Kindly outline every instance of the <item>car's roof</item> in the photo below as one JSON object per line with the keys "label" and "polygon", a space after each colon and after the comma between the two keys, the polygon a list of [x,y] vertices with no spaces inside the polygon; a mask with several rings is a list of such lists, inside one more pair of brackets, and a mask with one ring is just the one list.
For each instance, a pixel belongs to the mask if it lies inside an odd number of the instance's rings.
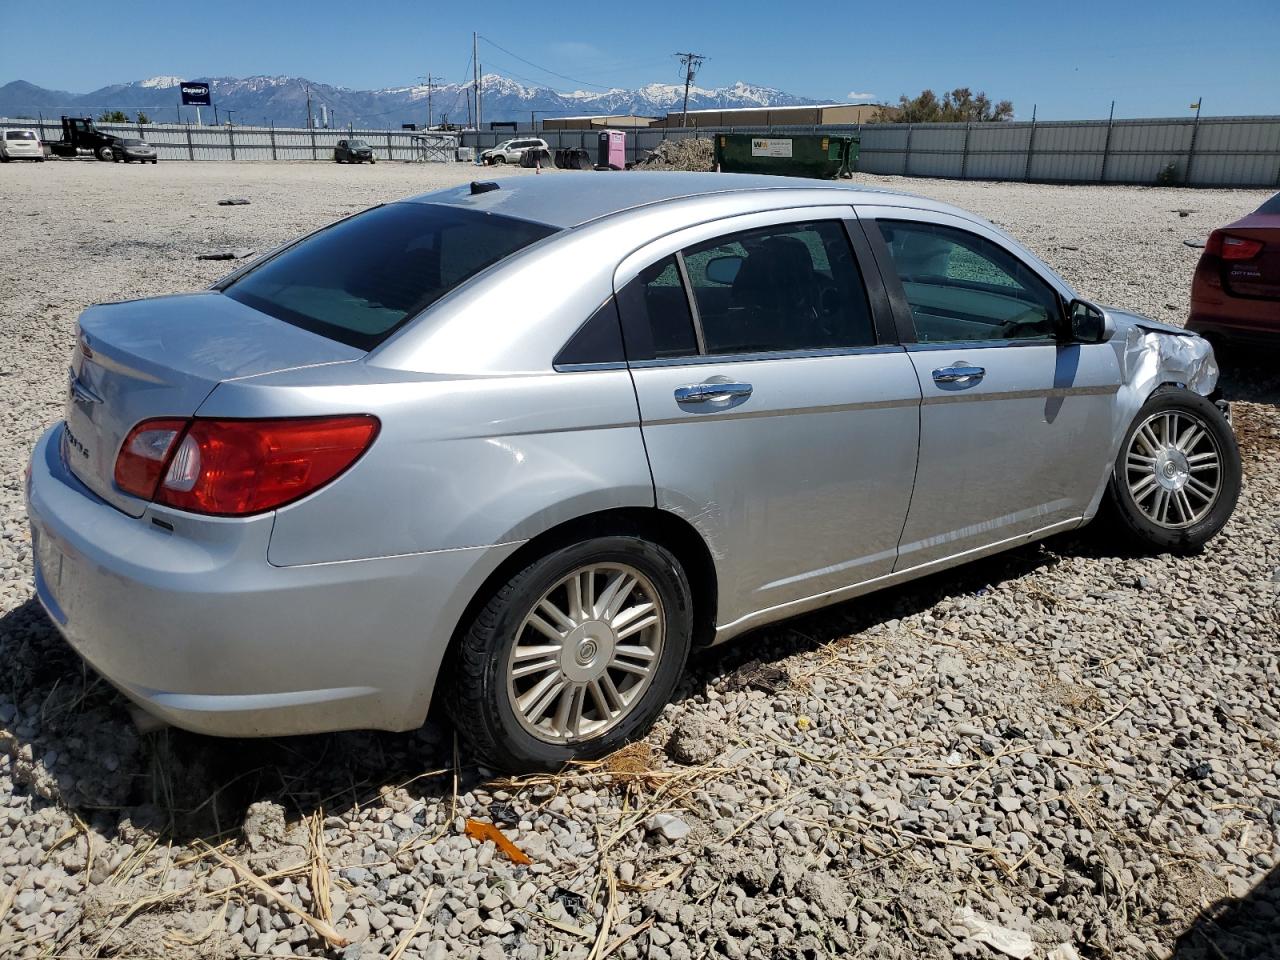
{"label": "car's roof", "polygon": [[955,211],[949,205],[908,194],[834,181],[762,175],[707,173],[630,171],[586,174],[559,174],[542,177],[505,177],[497,181],[498,189],[473,194],[469,185],[437,191],[409,198],[410,202],[440,203],[568,228],[646,205],[723,193],[821,189],[849,195],[847,200],[833,195],[832,202],[856,202],[891,203],[941,211]]}

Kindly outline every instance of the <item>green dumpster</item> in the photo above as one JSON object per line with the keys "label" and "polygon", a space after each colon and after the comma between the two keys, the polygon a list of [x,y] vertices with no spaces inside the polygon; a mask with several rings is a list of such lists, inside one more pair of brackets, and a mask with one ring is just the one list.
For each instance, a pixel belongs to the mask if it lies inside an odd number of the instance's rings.
{"label": "green dumpster", "polygon": [[741,134],[715,134],[715,159],[718,169],[723,172],[757,173],[827,179],[851,177],[858,157],[859,139],[855,137],[812,134],[785,136],[760,136]]}

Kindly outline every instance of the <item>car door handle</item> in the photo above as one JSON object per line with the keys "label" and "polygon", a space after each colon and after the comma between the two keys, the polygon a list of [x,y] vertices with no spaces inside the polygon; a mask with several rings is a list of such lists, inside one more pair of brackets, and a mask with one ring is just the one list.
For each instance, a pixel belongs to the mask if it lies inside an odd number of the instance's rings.
{"label": "car door handle", "polygon": [[985,368],[981,367],[961,364],[933,370],[932,377],[935,383],[960,383],[977,382],[985,376]]}
{"label": "car door handle", "polygon": [[717,382],[681,386],[675,389],[674,394],[678,403],[696,403],[735,398],[742,398],[749,397],[753,391],[753,387],[750,383],[730,382],[725,383]]}

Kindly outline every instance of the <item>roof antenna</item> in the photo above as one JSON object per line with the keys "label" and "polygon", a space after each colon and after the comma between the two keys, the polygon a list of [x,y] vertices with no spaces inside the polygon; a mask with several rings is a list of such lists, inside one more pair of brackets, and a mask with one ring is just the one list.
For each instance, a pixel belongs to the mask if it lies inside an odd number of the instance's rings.
{"label": "roof antenna", "polygon": [[492,181],[472,181],[470,184],[470,195],[476,195],[498,190],[500,189],[500,185],[496,182]]}

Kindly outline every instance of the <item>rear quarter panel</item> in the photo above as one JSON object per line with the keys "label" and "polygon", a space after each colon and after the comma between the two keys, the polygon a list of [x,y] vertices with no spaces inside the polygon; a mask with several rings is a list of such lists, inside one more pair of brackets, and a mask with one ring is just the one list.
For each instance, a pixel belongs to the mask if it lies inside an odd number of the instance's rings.
{"label": "rear quarter panel", "polygon": [[355,363],[295,371],[221,384],[201,408],[200,416],[246,417],[307,416],[350,412],[371,413],[381,420],[381,432],[366,455],[328,487],[277,511],[268,554],[271,564],[282,566],[354,560],[523,541],[565,520],[610,507],[653,506],[652,483],[639,426],[635,394],[626,369],[483,377],[395,374]]}

